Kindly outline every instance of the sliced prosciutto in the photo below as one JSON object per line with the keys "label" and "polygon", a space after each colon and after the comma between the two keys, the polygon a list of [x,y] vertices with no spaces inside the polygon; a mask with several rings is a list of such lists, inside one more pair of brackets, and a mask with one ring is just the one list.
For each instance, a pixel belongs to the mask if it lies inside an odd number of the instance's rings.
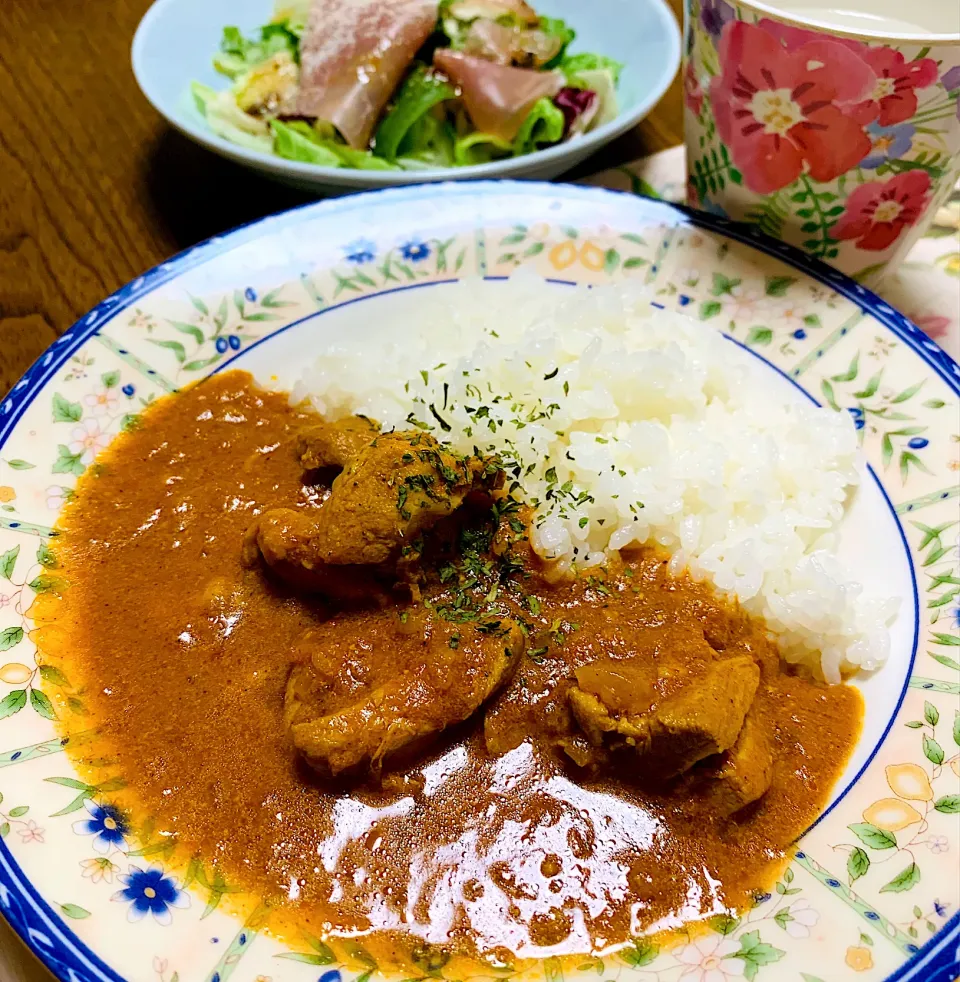
{"label": "sliced prosciutto", "polygon": [[556,35],[549,35],[538,29],[522,29],[505,25],[492,20],[476,20],[471,25],[465,37],[463,49],[465,53],[478,56],[502,65],[517,64],[533,67],[540,67],[559,54],[563,46],[563,39]]}
{"label": "sliced prosciutto", "polygon": [[433,31],[438,17],[438,0],[313,0],[300,47],[301,81],[296,103],[297,114],[333,124],[349,145],[357,149],[366,149],[378,118],[403,77],[416,53]]}
{"label": "sliced prosciutto", "polygon": [[542,98],[553,98],[565,84],[564,76],[557,72],[539,71],[496,64],[490,61],[449,49],[438,49],[434,55],[434,65],[459,87],[468,113],[477,130],[511,142],[535,104]]}

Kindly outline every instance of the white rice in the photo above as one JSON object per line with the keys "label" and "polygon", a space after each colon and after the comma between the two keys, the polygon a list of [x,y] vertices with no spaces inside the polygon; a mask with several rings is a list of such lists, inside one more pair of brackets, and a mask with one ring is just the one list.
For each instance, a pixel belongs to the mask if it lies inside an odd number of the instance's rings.
{"label": "white rice", "polygon": [[421,293],[414,321],[391,324],[389,334],[343,336],[306,370],[292,393],[331,418],[361,411],[389,427],[409,428],[414,419],[462,451],[498,452],[507,462],[517,496],[538,506],[532,544],[540,555],[568,569],[600,564],[610,551],[655,542],[672,553],[671,567],[708,580],[763,618],[777,635],[785,658],[833,681],[852,671],[877,668],[887,657],[895,601],[865,598],[836,558],[836,533],[848,494],[858,481],[858,444],[851,418],[793,396],[771,372],[717,332],[684,316],[650,307],[650,296],[638,287],[560,288],[521,272],[504,284],[473,280]]}

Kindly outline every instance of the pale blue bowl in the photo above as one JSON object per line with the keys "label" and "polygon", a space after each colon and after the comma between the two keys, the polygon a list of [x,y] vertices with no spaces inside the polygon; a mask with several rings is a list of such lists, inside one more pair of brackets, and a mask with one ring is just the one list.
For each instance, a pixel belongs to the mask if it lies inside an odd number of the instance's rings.
{"label": "pale blue bowl", "polygon": [[223,27],[233,23],[247,32],[270,19],[272,0],[157,0],[142,19],[132,43],[133,72],[145,96],[170,124],[195,141],[224,156],[297,186],[328,192],[445,180],[510,177],[549,179],[569,170],[644,118],[664,94],[680,64],[680,34],[675,18],[663,0],[538,0],[534,4],[541,14],[564,18],[578,32],[571,51],[590,51],[610,56],[625,64],[617,94],[621,110],[615,119],[578,139],[525,156],[468,167],[435,169],[412,172],[375,172],[322,167],[288,160],[240,147],[214,134],[194,106],[188,90],[193,79],[220,89],[228,82],[214,71],[211,61],[218,48]]}

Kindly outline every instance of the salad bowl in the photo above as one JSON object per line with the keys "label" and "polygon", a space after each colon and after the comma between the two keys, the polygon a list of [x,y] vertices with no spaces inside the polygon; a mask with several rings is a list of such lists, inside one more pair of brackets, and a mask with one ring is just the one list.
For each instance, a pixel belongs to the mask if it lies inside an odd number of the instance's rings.
{"label": "salad bowl", "polygon": [[330,193],[433,181],[512,177],[550,179],[566,172],[641,121],[658,102],[674,78],[680,62],[680,33],[675,19],[664,0],[598,0],[590,6],[589,15],[576,0],[545,0],[535,5],[542,16],[562,19],[577,32],[569,53],[599,52],[622,65],[616,95],[617,115],[581,135],[531,153],[462,166],[378,170],[331,166],[286,158],[233,142],[214,132],[190,89],[194,82],[207,89],[223,90],[227,82],[213,65],[226,26],[236,26],[242,35],[249,35],[272,18],[271,0],[213,0],[199,5],[189,0],[157,0],[143,18],[132,45],[133,72],[146,98],[174,128],[208,149],[278,180],[308,190]]}

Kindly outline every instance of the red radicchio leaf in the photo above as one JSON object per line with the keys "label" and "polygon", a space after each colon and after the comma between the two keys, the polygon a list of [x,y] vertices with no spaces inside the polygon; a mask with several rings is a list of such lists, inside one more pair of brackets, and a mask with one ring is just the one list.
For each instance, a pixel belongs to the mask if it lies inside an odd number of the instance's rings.
{"label": "red radicchio leaf", "polygon": [[565,121],[564,137],[569,136],[579,118],[594,109],[598,99],[597,92],[571,87],[563,87],[553,99],[554,103],[563,113]]}

